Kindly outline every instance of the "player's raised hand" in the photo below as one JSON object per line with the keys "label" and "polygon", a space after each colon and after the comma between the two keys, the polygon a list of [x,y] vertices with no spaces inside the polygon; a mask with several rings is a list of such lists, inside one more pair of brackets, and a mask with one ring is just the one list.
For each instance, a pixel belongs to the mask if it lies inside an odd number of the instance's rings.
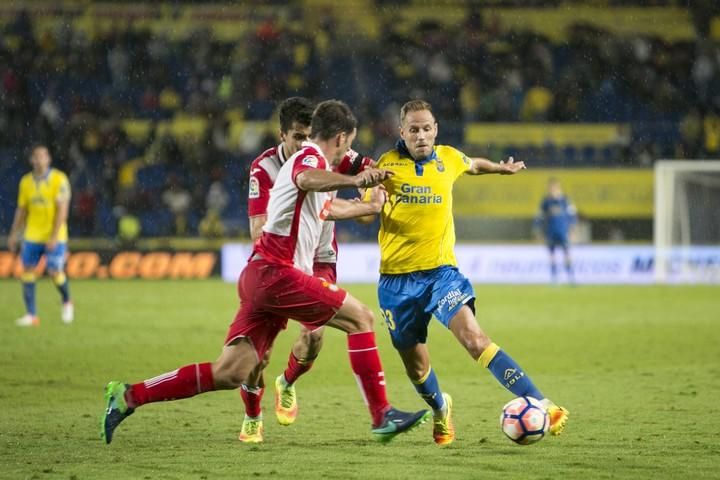
{"label": "player's raised hand", "polygon": [[393,172],[383,169],[371,168],[367,168],[355,176],[355,182],[357,187],[362,188],[372,187],[380,184],[384,181],[392,176]]}
{"label": "player's raised hand", "polygon": [[524,161],[520,161],[516,162],[512,156],[510,156],[507,161],[500,161],[501,169],[499,173],[503,175],[509,175],[514,174],[526,168]]}

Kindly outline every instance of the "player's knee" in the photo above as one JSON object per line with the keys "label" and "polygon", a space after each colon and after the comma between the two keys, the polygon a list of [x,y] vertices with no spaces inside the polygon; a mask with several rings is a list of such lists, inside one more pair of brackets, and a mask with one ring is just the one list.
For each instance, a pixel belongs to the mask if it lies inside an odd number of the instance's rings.
{"label": "player's knee", "polygon": [[467,335],[463,336],[462,341],[463,345],[471,356],[475,359],[479,358],[487,347],[492,343],[488,336],[482,333],[472,333]]}
{"label": "player's knee", "polygon": [[359,311],[357,321],[360,331],[370,331],[373,329],[374,321],[374,315],[371,309],[365,305],[362,305]]}
{"label": "player's knee", "polygon": [[421,365],[414,365],[412,366],[406,366],[406,373],[409,379],[414,383],[421,383],[421,381],[426,375],[428,373],[426,368]]}
{"label": "player's knee", "polygon": [[213,372],[215,385],[222,388],[232,389],[240,387],[243,384],[247,382],[250,377],[250,371],[247,366],[230,363],[225,363],[216,366],[218,367]]}
{"label": "player's knee", "polygon": [[61,286],[66,282],[67,278],[64,272],[60,271],[60,272],[49,273],[55,285]]}
{"label": "player's knee", "polygon": [[248,382],[252,372],[259,363],[257,361],[253,362],[249,362],[239,355],[228,355],[222,357],[213,363],[212,369],[215,386],[222,389],[232,389],[237,388],[241,385]]}
{"label": "player's knee", "polygon": [[225,383],[232,388],[239,388],[242,384],[246,383],[249,376],[245,373],[240,371],[234,371],[236,372],[229,371],[225,377]]}

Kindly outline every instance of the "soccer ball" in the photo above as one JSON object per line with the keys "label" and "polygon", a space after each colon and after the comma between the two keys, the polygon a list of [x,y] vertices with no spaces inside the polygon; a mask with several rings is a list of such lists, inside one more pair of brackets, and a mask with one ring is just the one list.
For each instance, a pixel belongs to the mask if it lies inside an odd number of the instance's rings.
{"label": "soccer ball", "polygon": [[549,429],[549,416],[539,400],[528,396],[514,398],[504,406],[500,418],[501,428],[504,434],[514,442],[522,445],[526,445],[534,443],[542,439]]}

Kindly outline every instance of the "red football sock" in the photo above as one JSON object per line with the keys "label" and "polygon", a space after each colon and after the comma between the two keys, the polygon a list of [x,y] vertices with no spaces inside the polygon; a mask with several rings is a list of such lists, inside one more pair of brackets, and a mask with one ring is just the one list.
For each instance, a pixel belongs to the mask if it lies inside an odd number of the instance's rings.
{"label": "red football sock", "polygon": [[215,389],[213,381],[211,363],[204,363],[187,365],[175,370],[144,381],[131,386],[126,397],[129,406],[133,408],[149,403],[187,398]]}
{"label": "red football sock", "polygon": [[245,406],[245,412],[248,417],[257,417],[261,415],[261,401],[264,391],[264,387],[255,387],[244,385],[242,385],[240,389],[240,394]]}
{"label": "red football sock", "polygon": [[376,426],[382,423],[383,415],[390,406],[387,399],[386,392],[384,374],[376,345],[374,332],[364,332],[362,333],[348,335],[348,349],[351,366],[366,403],[370,411],[373,421],[373,425]]}
{"label": "red football sock", "polygon": [[291,352],[288,360],[288,364],[286,369],[284,372],[284,377],[288,384],[293,384],[303,374],[310,370],[314,362],[314,358],[302,361],[300,360]]}

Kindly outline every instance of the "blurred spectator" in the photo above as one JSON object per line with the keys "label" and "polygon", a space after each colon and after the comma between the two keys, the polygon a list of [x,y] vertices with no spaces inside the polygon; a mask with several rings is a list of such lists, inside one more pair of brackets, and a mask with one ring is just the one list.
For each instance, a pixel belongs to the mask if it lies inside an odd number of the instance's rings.
{"label": "blurred spectator", "polygon": [[164,204],[174,216],[174,233],[180,235],[184,235],[188,233],[188,220],[187,216],[192,199],[190,193],[181,183],[178,177],[173,174],[168,179],[168,183],[166,188],[162,194],[162,200]]}
{"label": "blurred spectator", "polygon": [[215,180],[209,187],[206,199],[206,209],[209,211],[215,211],[218,215],[222,214],[229,201],[229,196],[223,184],[219,180]]}
{"label": "blurred spectator", "polygon": [[[709,37],[710,18],[720,13],[719,3],[703,0],[688,7],[697,30],[696,39],[679,39],[639,34],[617,34],[586,22],[570,26],[564,39],[547,38],[528,27],[507,27],[499,16],[470,5],[456,28],[445,28],[443,7],[412,4],[422,10],[421,21],[409,28],[392,9],[379,10],[380,24],[368,17],[346,32],[337,11],[328,11],[307,28],[302,8],[278,4],[271,15],[247,14],[238,40],[226,40],[205,26],[182,36],[162,34],[150,17],[129,28],[89,34],[61,6],[39,18],[26,9],[0,27],[0,166],[14,172],[18,141],[43,140],[57,151],[57,166],[67,169],[76,192],[94,184],[95,218],[106,217],[113,206],[128,205],[146,222],[151,201],[162,198],[162,209],[175,217],[175,233],[191,234],[201,216],[210,214],[209,197],[223,197],[212,170],[232,167],[233,177],[242,178],[248,154],[278,141],[266,127],[278,101],[292,94],[319,99],[338,98],[349,103],[359,118],[362,147],[375,152],[388,150],[397,138],[397,104],[418,96],[433,103],[444,120],[441,130],[443,143],[463,142],[465,122],[604,122],[626,124],[633,133],[622,155],[617,146],[599,147],[585,155],[585,149],[548,145],[546,159],[559,157],[551,152],[568,152],[568,163],[605,162],[649,166],[659,157],[704,158],[720,155],[720,44]],[[87,232],[103,233],[107,221],[90,224],[90,199],[83,209],[73,209],[70,220]],[[137,180],[148,168],[157,166],[162,175],[174,174],[178,190]],[[230,183],[225,183],[228,204],[235,206],[239,196]],[[487,148],[501,153],[507,145],[491,145]],[[185,122],[178,130],[178,116]]]}
{"label": "blurred spectator", "polygon": [[117,238],[121,247],[128,248],[134,248],[141,233],[141,226],[139,218],[126,209],[121,207],[116,210],[115,214],[118,219]]}
{"label": "blurred spectator", "polygon": [[521,108],[520,119],[523,121],[531,122],[546,121],[548,118],[548,112],[552,106],[553,98],[552,92],[547,88],[539,85],[535,85],[527,91]]}
{"label": "blurred spectator", "polygon": [[201,221],[199,225],[199,232],[203,237],[214,238],[222,237],[226,231],[224,224],[219,214],[216,210],[208,210],[205,217]]}
{"label": "blurred spectator", "polygon": [[682,150],[678,152],[678,156],[685,158],[695,159],[700,158],[703,144],[703,123],[699,109],[694,108],[683,118],[680,124],[680,131],[682,140],[681,145]]}
{"label": "blurred spectator", "polygon": [[89,236],[95,234],[95,224],[97,201],[95,189],[91,184],[89,186],[75,193],[73,200],[75,201],[74,210],[77,221],[78,233],[83,236]]}

